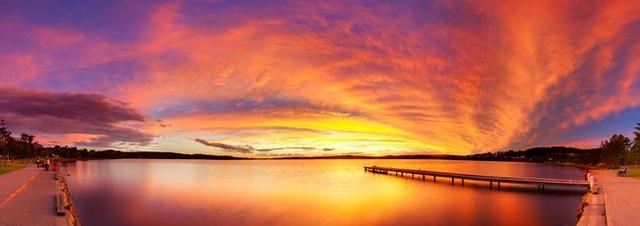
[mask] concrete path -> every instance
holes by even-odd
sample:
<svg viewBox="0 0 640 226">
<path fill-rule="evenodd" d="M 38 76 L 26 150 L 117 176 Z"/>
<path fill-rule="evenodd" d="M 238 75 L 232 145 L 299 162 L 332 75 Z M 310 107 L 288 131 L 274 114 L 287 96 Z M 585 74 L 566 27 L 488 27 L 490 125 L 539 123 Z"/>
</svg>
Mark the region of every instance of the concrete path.
<svg viewBox="0 0 640 226">
<path fill-rule="evenodd" d="M 5 200 L 5 198 L 11 194 L 28 180 L 36 175 L 43 170 L 33 167 L 29 167 L 20 170 L 16 170 L 5 174 L 0 175 L 0 204 Z"/>
<path fill-rule="evenodd" d="M 587 204 L 583 209 L 582 215 L 578 221 L 577 226 L 606 226 L 605 206 L 604 199 L 604 194 L 601 189 L 596 188 L 589 192 L 583 197 Z"/>
<path fill-rule="evenodd" d="M 55 196 L 58 190 L 52 171 L 44 171 L 41 169 L 33 167 L 29 167 L 1 175 L 0 176 L 0 226 L 66 226 L 66 218 L 63 216 L 57 216 L 55 210 Z"/>
<path fill-rule="evenodd" d="M 598 183 L 602 185 L 604 190 L 607 225 L 612 226 L 636 226 L 640 225 L 640 178 L 618 177 L 615 170 L 595 170 L 597 171 L 592 171 Z"/>
</svg>

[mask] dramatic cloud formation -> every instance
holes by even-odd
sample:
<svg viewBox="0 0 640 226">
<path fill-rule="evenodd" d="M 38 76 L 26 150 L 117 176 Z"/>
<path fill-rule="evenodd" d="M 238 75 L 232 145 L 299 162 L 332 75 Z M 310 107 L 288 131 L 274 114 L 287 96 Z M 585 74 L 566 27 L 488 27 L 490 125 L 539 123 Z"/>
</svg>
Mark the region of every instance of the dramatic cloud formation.
<svg viewBox="0 0 640 226">
<path fill-rule="evenodd" d="M 137 128 L 144 122 L 144 117 L 137 111 L 128 107 L 123 103 L 114 101 L 97 94 L 56 93 L 0 87 L 0 118 L 8 122 L 10 128 L 20 131 L 26 131 L 44 136 L 45 139 L 58 136 L 64 138 L 81 138 L 74 140 L 63 139 L 58 141 L 50 140 L 55 143 L 71 142 L 80 145 L 94 147 L 108 147 L 116 143 L 132 143 L 142 145 L 148 144 L 152 138 L 149 134 L 144 133 Z"/>
<path fill-rule="evenodd" d="M 429 153 L 467 153 L 529 147 L 537 145 L 571 145 L 590 146 L 614 132 L 629 132 L 640 113 L 640 14 L 640 5 L 633 1 L 501 1 L 424 2 L 357 1 L 205 2 L 148 2 L 112 1 L 101 3 L 45 4 L 9 1 L 0 8 L 0 65 L 0 82 L 9 93 L 42 93 L 61 98 L 72 95 L 107 103 L 100 114 L 93 114 L 101 108 L 77 108 L 68 114 L 48 113 L 48 101 L 40 111 L 23 107 L 11 100 L 1 112 L 12 124 L 50 134 L 65 135 L 58 140 L 82 140 L 87 145 L 110 145 L 121 142 L 137 144 L 140 149 L 197 152 L 231 151 L 241 155 L 256 154 L 261 150 L 279 151 L 284 149 L 295 154 L 323 155 L 333 150 L 337 153 L 363 152 L 368 154 Z M 55 128 L 44 129 L 41 122 L 46 117 L 61 118 Z M 51 104 L 53 113 L 68 108 L 62 104 Z M 120 100 L 130 104 L 124 105 L 111 100 Z M 0 96 L 4 100 L 18 97 Z M 218 148 L 203 148 L 202 144 Z"/>
<path fill-rule="evenodd" d="M 203 144 L 207 146 L 216 147 L 221 149 L 224 151 L 232 152 L 247 153 L 251 153 L 255 151 L 256 150 L 252 147 L 248 145 L 231 145 L 222 143 L 210 142 L 207 141 L 202 139 L 196 138 L 195 141 L 199 143 Z"/>
</svg>

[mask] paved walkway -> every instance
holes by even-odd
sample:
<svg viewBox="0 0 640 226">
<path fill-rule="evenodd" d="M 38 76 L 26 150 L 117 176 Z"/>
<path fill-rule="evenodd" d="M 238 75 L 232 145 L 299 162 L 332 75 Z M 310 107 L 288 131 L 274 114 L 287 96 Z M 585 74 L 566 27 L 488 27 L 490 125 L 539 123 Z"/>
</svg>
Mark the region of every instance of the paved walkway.
<svg viewBox="0 0 640 226">
<path fill-rule="evenodd" d="M 604 194 L 601 189 L 595 188 L 591 190 L 595 192 L 589 192 L 583 197 L 587 204 L 583 209 L 582 215 L 577 224 L 577 226 L 606 226 L 605 211 Z"/>
<path fill-rule="evenodd" d="M 618 177 L 615 170 L 597 170 L 592 172 L 596 179 L 596 181 L 602 185 L 605 195 L 605 202 L 607 225 L 610 226 L 636 226 L 640 225 L 640 178 Z"/>
<path fill-rule="evenodd" d="M 54 179 L 52 171 L 44 171 L 41 169 L 33 167 L 28 167 L 23 169 L 17 170 L 6 174 L 0 175 L 0 226 L 66 226 L 66 218 L 62 216 L 57 216 L 55 210 L 55 196 L 58 189 Z"/>
</svg>

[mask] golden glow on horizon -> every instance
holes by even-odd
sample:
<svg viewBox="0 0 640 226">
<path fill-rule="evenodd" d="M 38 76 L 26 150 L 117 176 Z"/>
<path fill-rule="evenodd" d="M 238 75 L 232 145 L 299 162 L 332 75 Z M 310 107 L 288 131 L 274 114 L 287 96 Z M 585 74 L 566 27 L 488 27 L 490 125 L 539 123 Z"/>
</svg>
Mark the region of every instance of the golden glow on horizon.
<svg viewBox="0 0 640 226">
<path fill-rule="evenodd" d="M 163 121 L 171 127 L 154 126 L 151 130 L 158 134 L 172 134 L 166 137 L 167 142 L 159 142 L 150 146 L 159 150 L 173 147 L 161 145 L 165 143 L 174 143 L 176 140 L 170 141 L 171 137 L 183 137 L 180 139 L 189 139 L 195 136 L 203 138 L 211 137 L 211 134 L 225 134 L 221 136 L 214 135 L 211 139 L 218 142 L 239 145 L 250 145 L 265 149 L 283 147 L 310 147 L 314 150 L 304 152 L 311 155 L 360 154 L 381 155 L 397 153 L 421 153 L 425 146 L 435 151 L 443 150 L 441 148 L 420 142 L 418 138 L 405 131 L 365 119 L 335 115 L 322 115 L 314 114 L 309 116 L 299 115 L 286 117 L 282 115 L 276 117 L 266 118 L 251 114 L 243 115 L 235 113 L 231 114 L 210 116 L 204 115 L 193 115 L 176 118 L 168 118 Z M 200 143 L 179 143 L 179 145 L 196 152 L 202 149 Z M 278 156 L 278 151 L 276 154 L 262 153 L 262 156 Z"/>
</svg>

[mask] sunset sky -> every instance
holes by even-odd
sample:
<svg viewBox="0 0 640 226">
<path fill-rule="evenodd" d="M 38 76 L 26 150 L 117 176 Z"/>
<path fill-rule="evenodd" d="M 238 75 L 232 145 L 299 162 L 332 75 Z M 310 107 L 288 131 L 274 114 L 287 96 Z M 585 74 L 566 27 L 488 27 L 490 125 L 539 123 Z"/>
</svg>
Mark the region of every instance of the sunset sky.
<svg viewBox="0 0 640 226">
<path fill-rule="evenodd" d="M 548 145 L 595 146 L 614 133 L 630 134 L 635 123 L 640 121 L 640 1 L 346 1 L 212 1 L 165 2 L 113 1 L 1 1 L 0 13 L 0 116 L 15 133 L 33 133 L 42 144 L 70 144 L 88 148 L 196 153 L 243 156 L 331 155 L 354 153 L 375 155 L 431 153 L 464 154 Z"/>
</svg>

